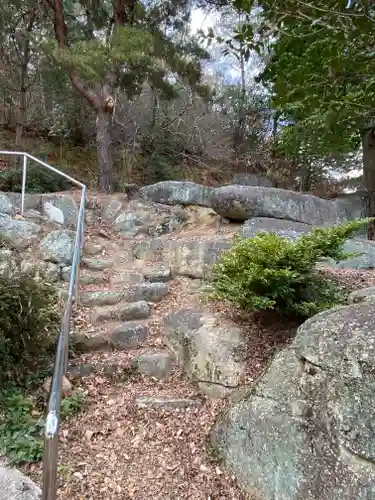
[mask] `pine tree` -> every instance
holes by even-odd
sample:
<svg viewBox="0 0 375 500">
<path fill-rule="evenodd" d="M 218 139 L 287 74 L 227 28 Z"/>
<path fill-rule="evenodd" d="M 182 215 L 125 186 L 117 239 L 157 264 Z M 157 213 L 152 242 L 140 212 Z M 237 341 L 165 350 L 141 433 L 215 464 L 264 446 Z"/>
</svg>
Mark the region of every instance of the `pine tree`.
<svg viewBox="0 0 375 500">
<path fill-rule="evenodd" d="M 95 112 L 96 118 L 96 140 L 99 168 L 99 189 L 106 191 L 112 190 L 111 124 L 116 103 L 116 89 L 123 89 L 129 95 L 140 91 L 144 82 L 148 81 L 152 87 L 166 97 L 171 98 L 176 94 L 172 76 L 176 76 L 198 91 L 201 74 L 200 60 L 207 54 L 192 40 L 174 42 L 174 33 L 184 27 L 189 19 L 189 2 L 185 0 L 176 0 L 162 1 L 152 4 L 135 0 L 116 0 L 100 2 L 96 0 L 82 0 L 78 2 L 58 0 L 47 0 L 49 12 L 53 15 L 56 43 L 50 47 L 50 51 L 56 61 L 68 72 L 72 85 L 87 101 Z"/>
</svg>

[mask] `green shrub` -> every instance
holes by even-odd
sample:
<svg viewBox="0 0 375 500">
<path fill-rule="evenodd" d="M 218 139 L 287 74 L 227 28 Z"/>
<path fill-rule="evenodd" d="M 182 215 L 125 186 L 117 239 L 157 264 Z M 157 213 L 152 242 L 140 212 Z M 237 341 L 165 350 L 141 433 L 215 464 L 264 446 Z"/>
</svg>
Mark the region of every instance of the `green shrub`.
<svg viewBox="0 0 375 500">
<path fill-rule="evenodd" d="M 48 170 L 40 165 L 30 164 L 27 169 L 26 186 L 26 193 L 43 193 L 65 191 L 71 189 L 71 184 L 60 175 Z M 22 170 L 15 168 L 0 172 L 0 191 L 7 192 L 21 192 L 22 180 Z"/>
<path fill-rule="evenodd" d="M 214 298 L 227 300 L 247 311 L 272 309 L 283 315 L 308 317 L 343 302 L 344 297 L 337 285 L 320 274 L 316 267 L 317 263 L 329 257 L 337 261 L 347 259 L 350 255 L 343 252 L 343 245 L 347 239 L 370 221 L 360 220 L 327 229 L 317 229 L 293 242 L 271 233 L 261 233 L 250 239 L 236 237 L 232 248 L 222 256 L 218 264 L 213 267 L 213 282 Z"/>
<path fill-rule="evenodd" d="M 0 384 L 8 380 L 24 380 L 45 367 L 58 330 L 59 318 L 58 298 L 55 288 L 43 280 L 36 280 L 33 271 L 15 276 L 0 276 Z"/>
</svg>

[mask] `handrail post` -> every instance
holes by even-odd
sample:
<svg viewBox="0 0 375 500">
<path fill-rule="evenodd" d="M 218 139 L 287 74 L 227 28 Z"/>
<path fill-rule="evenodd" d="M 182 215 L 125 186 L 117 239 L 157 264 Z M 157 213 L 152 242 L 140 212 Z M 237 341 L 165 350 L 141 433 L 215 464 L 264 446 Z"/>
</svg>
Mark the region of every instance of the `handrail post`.
<svg viewBox="0 0 375 500">
<path fill-rule="evenodd" d="M 27 165 L 27 157 L 25 153 L 23 156 L 23 163 L 22 182 L 21 202 L 21 213 L 22 217 L 24 215 L 25 195 L 26 185 Z"/>
</svg>

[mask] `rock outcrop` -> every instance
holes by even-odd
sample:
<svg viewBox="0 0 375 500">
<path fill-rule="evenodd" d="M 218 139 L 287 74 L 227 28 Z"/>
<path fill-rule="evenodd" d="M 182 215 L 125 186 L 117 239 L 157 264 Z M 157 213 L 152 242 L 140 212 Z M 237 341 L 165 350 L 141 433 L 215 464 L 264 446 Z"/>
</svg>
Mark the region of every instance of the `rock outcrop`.
<svg viewBox="0 0 375 500">
<path fill-rule="evenodd" d="M 231 247 L 231 239 L 218 236 L 211 239 L 201 241 L 187 238 L 182 238 L 166 241 L 162 238 L 156 238 L 149 241 L 136 244 L 134 251 L 136 258 L 144 260 L 161 260 L 167 263 L 171 270 L 173 276 L 184 276 L 192 278 L 200 278 L 209 277 L 211 271 L 212 265 L 216 263 L 223 252 Z"/>
<path fill-rule="evenodd" d="M 213 192 L 213 188 L 205 186 L 188 181 L 163 181 L 158 183 L 141 188 L 140 193 L 141 196 L 155 202 L 170 205 L 197 205 L 210 207 L 210 199 Z"/>
<path fill-rule="evenodd" d="M 244 344 L 241 330 L 235 325 L 211 314 L 196 310 L 186 309 L 170 314 L 165 320 L 164 324 L 169 347 L 174 351 L 179 362 L 188 376 L 193 380 L 197 382 L 200 389 L 211 397 L 223 397 L 232 392 L 239 384 L 244 373 L 245 364 L 242 356 Z"/>
<path fill-rule="evenodd" d="M 215 189 L 211 198 L 211 207 L 219 214 L 228 219 L 238 221 L 244 221 L 253 217 L 268 217 L 287 220 L 309 224 L 315 226 L 326 226 L 338 224 L 346 220 L 346 215 L 339 205 L 312 195 L 308 195 L 282 189 L 246 186 L 233 185 Z"/>
<path fill-rule="evenodd" d="M 369 500 L 375 496 L 375 430 L 373 426 L 375 377 L 375 303 L 370 302 L 337 308 L 320 314 L 308 320 L 299 329 L 293 345 L 276 356 L 268 370 L 255 385 L 223 414 L 212 431 L 212 442 L 228 466 L 250 493 L 264 500 L 320 500 L 324 498 L 332 500 Z"/>
<path fill-rule="evenodd" d="M 136 200 L 129 202 L 127 206 L 117 215 L 113 223 L 114 229 L 124 236 L 129 237 L 135 236 L 141 234 L 156 236 L 173 232 L 181 228 L 183 223 L 187 221 L 187 216 L 183 209 L 178 207 L 170 207 L 169 205 L 159 204 Z M 115 206 L 107 208 L 107 217 L 109 217 L 108 211 L 115 213 L 118 211 Z"/>
<path fill-rule="evenodd" d="M 9 214 L 0 213 L 0 235 L 11 247 L 22 249 L 26 248 L 36 241 L 41 229 L 40 225 L 30 221 L 13 218 Z"/>
<path fill-rule="evenodd" d="M 254 217 L 254 218 L 247 220 L 240 229 L 240 234 L 248 238 L 253 237 L 262 232 L 270 233 L 274 233 L 281 237 L 294 241 L 304 234 L 310 233 L 313 229 L 311 225 L 304 223 L 287 220 L 263 217 Z"/>
<path fill-rule="evenodd" d="M 57 230 L 50 233 L 41 241 L 40 246 L 41 254 L 44 260 L 53 263 L 71 265 L 74 251 L 75 239 L 75 234 L 73 231 L 63 230 Z"/>
</svg>

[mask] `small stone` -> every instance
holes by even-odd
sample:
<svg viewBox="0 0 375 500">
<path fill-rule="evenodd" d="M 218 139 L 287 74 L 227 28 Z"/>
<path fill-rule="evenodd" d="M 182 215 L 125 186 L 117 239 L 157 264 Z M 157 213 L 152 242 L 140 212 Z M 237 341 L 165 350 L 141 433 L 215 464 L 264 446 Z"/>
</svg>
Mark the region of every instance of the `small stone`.
<svg viewBox="0 0 375 500">
<path fill-rule="evenodd" d="M 64 376 L 63 375 L 62 382 L 62 397 L 65 398 L 71 395 L 72 393 L 72 385 L 68 379 Z M 51 389 L 52 378 L 50 377 L 45 380 L 45 381 L 43 385 L 44 390 L 48 395 Z"/>
<path fill-rule="evenodd" d="M 87 243 L 84 247 L 84 252 L 86 255 L 93 256 L 100 254 L 101 254 L 104 248 L 103 246 L 99 244 Z"/>
<path fill-rule="evenodd" d="M 43 274 L 44 278 L 51 282 L 56 282 L 60 280 L 61 271 L 61 267 L 58 265 L 51 262 L 41 262 L 40 265 L 41 273 Z"/>
<path fill-rule="evenodd" d="M 79 283 L 82 284 L 100 285 L 106 282 L 107 278 L 101 273 L 97 272 L 91 272 L 85 269 L 81 269 L 79 273 Z M 69 282 L 71 274 L 71 266 L 62 268 L 61 275 L 63 281 Z"/>
<path fill-rule="evenodd" d="M 90 320 L 92 324 L 96 324 L 101 323 L 105 321 L 111 320 L 126 321 L 132 321 L 137 320 L 146 319 L 150 317 L 150 307 L 146 301 L 140 301 L 132 303 L 124 304 L 120 304 L 114 307 L 96 308 L 91 312 L 90 316 Z"/>
<path fill-rule="evenodd" d="M 147 326 L 141 323 L 131 322 L 126 322 L 113 330 L 110 334 L 110 343 L 115 349 L 122 350 L 132 349 L 138 346 L 147 339 L 149 334 L 149 330 Z"/>
<path fill-rule="evenodd" d="M 145 396 L 141 396 L 136 398 L 136 404 L 138 408 L 163 409 L 185 409 L 191 407 L 196 407 L 201 405 L 201 402 L 198 400 L 193 400 L 189 399 L 168 397 L 164 398 L 157 398 Z"/>
<path fill-rule="evenodd" d="M 88 258 L 85 257 L 81 259 L 82 265 L 89 269 L 98 271 L 103 270 L 109 269 L 114 266 L 113 265 L 113 261 L 109 260 L 96 259 Z"/>
<path fill-rule="evenodd" d="M 99 331 L 79 331 L 74 333 L 74 345 L 77 350 L 82 352 L 100 350 L 107 350 L 109 345 L 108 339 L 104 333 Z"/>
<path fill-rule="evenodd" d="M 42 257 L 45 261 L 56 263 L 60 264 L 60 263 L 69 265 L 72 263 L 75 241 L 75 236 L 74 232 L 66 230 L 57 230 L 50 233 L 41 241 L 40 246 Z"/>
<path fill-rule="evenodd" d="M 111 362 L 107 363 L 105 363 L 101 372 L 105 376 L 110 378 L 115 376 L 119 373 L 121 369 L 119 364 Z"/>
<path fill-rule="evenodd" d="M 210 200 L 213 190 L 211 187 L 201 185 L 188 181 L 163 181 L 155 184 L 143 187 L 139 190 L 142 197 L 147 198 L 157 203 L 172 205 L 193 205 L 210 206 Z"/>
<path fill-rule="evenodd" d="M 148 267 L 143 270 L 143 273 L 146 281 L 153 282 L 167 282 L 171 280 L 171 270 L 168 266 L 164 266 L 160 265 L 161 266 Z"/>
<path fill-rule="evenodd" d="M 33 209 L 29 209 L 31 210 L 27 210 L 24 214 L 25 219 L 29 219 L 36 222 L 42 222 L 47 221 L 47 218 L 44 216 L 42 214 L 39 210 Z"/>
<path fill-rule="evenodd" d="M 104 220 L 110 221 L 116 218 L 123 209 L 123 205 L 120 201 L 116 200 L 110 200 L 110 201 L 107 206 L 104 207 L 103 216 Z"/>
<path fill-rule="evenodd" d="M 123 297 L 123 293 L 118 291 L 102 290 L 94 291 L 85 292 L 80 298 L 81 304 L 87 307 L 97 306 L 114 305 L 120 301 Z"/>
<path fill-rule="evenodd" d="M 134 359 L 133 364 L 134 368 L 140 373 L 159 379 L 166 379 L 170 374 L 173 367 L 174 361 L 174 357 L 168 353 L 161 352 L 159 353 L 155 353 L 145 354 L 138 357 Z"/>
<path fill-rule="evenodd" d="M 0 276 L 7 277 L 11 278 L 19 274 L 17 263 L 13 257 L 12 251 L 7 249 L 0 249 Z"/>
<path fill-rule="evenodd" d="M 168 294 L 169 290 L 167 285 L 163 283 L 141 283 L 141 284 L 126 288 L 122 289 L 123 299 L 126 301 L 133 302 L 141 300 L 152 302 L 159 302 Z"/>
<path fill-rule="evenodd" d="M 135 285 L 140 283 L 144 281 L 144 279 L 143 274 L 133 271 L 123 271 L 119 274 L 117 274 L 111 278 L 114 285 Z"/>
<path fill-rule="evenodd" d="M 85 209 L 85 220 L 86 224 L 90 224 L 95 223 L 98 217 L 96 210 Z"/>
</svg>

